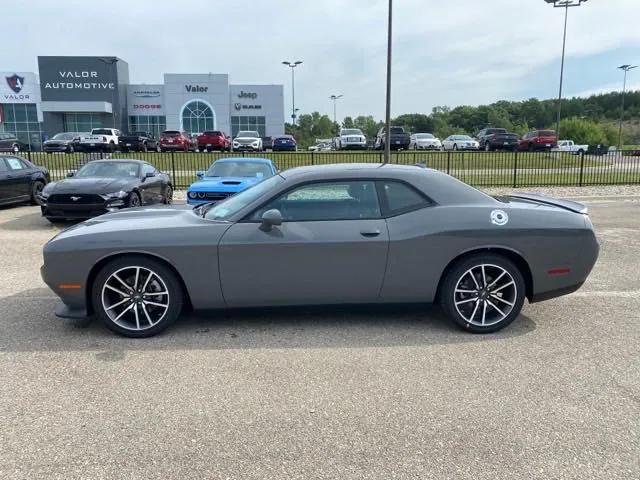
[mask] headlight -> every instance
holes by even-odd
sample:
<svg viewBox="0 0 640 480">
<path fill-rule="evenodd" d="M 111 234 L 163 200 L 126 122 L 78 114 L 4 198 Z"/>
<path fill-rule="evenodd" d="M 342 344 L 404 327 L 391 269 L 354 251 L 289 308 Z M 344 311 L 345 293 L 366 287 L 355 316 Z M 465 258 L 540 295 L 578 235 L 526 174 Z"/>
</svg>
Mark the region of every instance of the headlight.
<svg viewBox="0 0 640 480">
<path fill-rule="evenodd" d="M 198 192 L 197 194 L 199 198 L 204 198 L 206 197 L 206 193 L 204 192 Z"/>
<path fill-rule="evenodd" d="M 197 192 L 194 192 L 190 191 L 189 193 L 188 191 L 188 196 L 193 199 L 197 198 Z"/>
<path fill-rule="evenodd" d="M 254 141 L 252 144 L 252 146 L 257 147 L 259 146 L 259 141 Z"/>
<path fill-rule="evenodd" d="M 233 146 L 237 148 L 238 146 L 239 148 L 239 143 L 234 141 L 233 144 Z"/>
<path fill-rule="evenodd" d="M 103 199 L 107 200 L 116 199 L 123 199 L 127 197 L 128 193 L 124 191 L 120 191 L 116 192 L 100 195 Z"/>
</svg>

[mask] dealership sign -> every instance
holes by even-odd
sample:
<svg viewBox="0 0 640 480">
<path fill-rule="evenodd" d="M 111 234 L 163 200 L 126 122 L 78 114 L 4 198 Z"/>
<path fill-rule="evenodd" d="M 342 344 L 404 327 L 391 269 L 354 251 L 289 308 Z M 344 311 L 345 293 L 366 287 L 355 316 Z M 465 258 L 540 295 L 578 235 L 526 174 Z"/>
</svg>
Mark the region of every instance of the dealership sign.
<svg viewBox="0 0 640 480">
<path fill-rule="evenodd" d="M 205 86 L 195 85 L 185 85 L 185 88 L 187 92 L 194 93 L 205 93 L 207 92 L 209 87 Z"/>
<path fill-rule="evenodd" d="M 15 72 L 2 72 L 0 75 L 0 103 L 38 103 L 40 99 L 39 96 L 38 86 L 35 74 L 28 72 L 23 73 Z"/>
<path fill-rule="evenodd" d="M 262 109 L 262 105 L 244 105 L 240 103 L 234 103 L 234 108 L 239 111 L 242 110 L 260 110 Z"/>
<path fill-rule="evenodd" d="M 258 95 L 254 92 L 245 92 L 241 90 L 239 94 L 237 95 L 239 99 L 240 98 L 256 99 Z"/>
<path fill-rule="evenodd" d="M 160 97 L 162 92 L 158 89 L 136 89 L 131 92 L 131 96 L 132 95 L 139 98 L 151 98 Z"/>
<path fill-rule="evenodd" d="M 97 81 L 98 77 L 98 71 L 58 71 L 59 81 L 55 82 L 46 82 L 43 86 L 44 89 L 92 89 L 115 90 L 115 83 L 111 82 L 105 82 Z"/>
</svg>

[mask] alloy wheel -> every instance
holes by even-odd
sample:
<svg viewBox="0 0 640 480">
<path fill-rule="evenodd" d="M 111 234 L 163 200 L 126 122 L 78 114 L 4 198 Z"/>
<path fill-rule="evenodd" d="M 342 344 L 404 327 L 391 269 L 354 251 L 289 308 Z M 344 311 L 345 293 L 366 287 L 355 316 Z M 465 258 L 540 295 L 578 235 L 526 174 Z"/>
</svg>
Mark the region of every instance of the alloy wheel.
<svg viewBox="0 0 640 480">
<path fill-rule="evenodd" d="M 479 264 L 468 269 L 458 279 L 454 292 L 454 304 L 458 313 L 467 323 L 477 326 L 484 327 L 497 324 L 504 320 L 511 313 L 518 298 L 518 292 L 515 280 L 507 270 L 495 264 Z"/>
<path fill-rule="evenodd" d="M 126 330 L 133 331 L 141 331 L 149 329 L 161 322 L 168 312 L 170 304 L 170 295 L 166 284 L 159 274 L 148 268 L 140 266 L 129 266 L 120 269 L 111 274 L 104 283 L 101 294 L 102 307 L 105 313 L 113 323 Z"/>
</svg>

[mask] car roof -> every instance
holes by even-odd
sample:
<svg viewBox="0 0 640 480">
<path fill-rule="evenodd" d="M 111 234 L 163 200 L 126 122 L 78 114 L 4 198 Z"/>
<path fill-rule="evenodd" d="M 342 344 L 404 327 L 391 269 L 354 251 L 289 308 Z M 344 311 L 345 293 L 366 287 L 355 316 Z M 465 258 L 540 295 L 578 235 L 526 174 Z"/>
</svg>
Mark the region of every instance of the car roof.
<svg viewBox="0 0 640 480">
<path fill-rule="evenodd" d="M 86 163 L 139 163 L 137 164 L 149 163 L 147 162 L 142 160 L 136 159 L 126 159 L 120 158 L 118 159 L 103 159 L 91 160 Z"/>
<path fill-rule="evenodd" d="M 297 167 L 281 172 L 281 176 L 287 179 L 291 178 L 306 177 L 310 180 L 337 177 L 353 178 L 361 176 L 370 177 L 400 177 L 417 174 L 422 175 L 427 172 L 435 172 L 431 169 L 415 166 L 374 163 L 342 163 L 340 164 L 331 164 Z"/>
<path fill-rule="evenodd" d="M 252 163 L 260 163 L 272 165 L 272 161 L 270 159 L 258 157 L 227 157 L 225 158 L 220 158 L 213 163 L 224 162 L 231 162 Z"/>
</svg>

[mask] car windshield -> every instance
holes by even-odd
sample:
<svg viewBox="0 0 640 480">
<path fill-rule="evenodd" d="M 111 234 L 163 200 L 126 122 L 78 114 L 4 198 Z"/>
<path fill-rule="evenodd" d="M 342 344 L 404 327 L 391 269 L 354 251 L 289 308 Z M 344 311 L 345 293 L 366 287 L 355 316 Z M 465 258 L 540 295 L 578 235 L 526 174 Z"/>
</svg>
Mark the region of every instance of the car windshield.
<svg viewBox="0 0 640 480">
<path fill-rule="evenodd" d="M 341 135 L 362 135 L 362 132 L 358 129 L 345 129 L 341 131 Z"/>
<path fill-rule="evenodd" d="M 466 135 L 458 135 L 460 136 L 456 136 L 456 140 L 469 140 L 467 141 L 473 140 L 470 136 Z"/>
<path fill-rule="evenodd" d="M 223 136 L 221 132 L 217 131 L 204 131 L 202 134 L 202 135 L 207 136 Z"/>
<path fill-rule="evenodd" d="M 212 220 L 226 220 L 259 198 L 265 195 L 271 190 L 285 181 L 280 175 L 276 175 L 220 202 L 216 204 L 206 212 L 205 218 Z"/>
<path fill-rule="evenodd" d="M 78 134 L 74 133 L 61 133 L 54 135 L 52 139 L 55 140 L 72 140 L 77 137 Z"/>
<path fill-rule="evenodd" d="M 433 139 L 434 137 L 434 135 L 428 133 L 425 133 L 421 134 L 416 134 L 416 138 L 419 139 Z"/>
<path fill-rule="evenodd" d="M 260 138 L 260 135 L 255 131 L 240 131 L 239 133 L 238 131 L 237 137 L 243 137 Z"/>
<path fill-rule="evenodd" d="M 134 162 L 101 162 L 91 162 L 83 166 L 75 175 L 76 178 L 81 177 L 106 177 L 110 178 L 133 177 L 138 177 L 139 165 Z"/>
<path fill-rule="evenodd" d="M 253 177 L 264 178 L 272 176 L 272 170 L 268 164 L 260 162 L 236 161 L 218 161 L 213 164 L 206 173 L 206 176 L 211 177 Z"/>
</svg>

